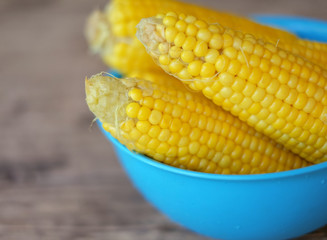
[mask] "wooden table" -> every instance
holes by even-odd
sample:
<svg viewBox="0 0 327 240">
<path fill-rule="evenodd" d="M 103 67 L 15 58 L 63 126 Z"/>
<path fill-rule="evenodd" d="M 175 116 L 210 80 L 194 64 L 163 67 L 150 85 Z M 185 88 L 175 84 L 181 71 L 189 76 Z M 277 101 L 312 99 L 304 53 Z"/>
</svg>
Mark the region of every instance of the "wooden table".
<svg viewBox="0 0 327 240">
<path fill-rule="evenodd" d="M 0 7 L 0 143 L 0 239 L 11 240 L 24 239 L 67 240 L 78 239 L 151 240 L 182 239 L 195 240 L 206 239 L 180 227 L 172 223 L 148 204 L 132 186 L 116 159 L 112 147 L 104 138 L 96 126 L 91 126 L 93 117 L 85 104 L 84 77 L 107 69 L 97 57 L 90 54 L 83 36 L 83 29 L 86 17 L 95 7 L 104 7 L 105 0 L 90 1 L 86 0 L 73 1 L 35 0 L 0 0 Z M 256 0 L 246 1 L 229 0 L 218 4 L 208 0 L 203 4 L 244 14 L 266 13 L 294 14 L 327 20 L 327 2 L 323 0 L 311 1 L 276 0 L 269 2 Z M 327 227 L 298 239 L 327 239 Z"/>
</svg>

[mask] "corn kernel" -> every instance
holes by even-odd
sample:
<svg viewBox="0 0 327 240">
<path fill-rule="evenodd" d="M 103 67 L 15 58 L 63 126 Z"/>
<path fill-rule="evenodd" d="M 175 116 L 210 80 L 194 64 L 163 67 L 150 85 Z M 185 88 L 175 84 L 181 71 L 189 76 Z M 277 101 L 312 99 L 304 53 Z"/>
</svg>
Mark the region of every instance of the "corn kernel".
<svg viewBox="0 0 327 240">
<path fill-rule="evenodd" d="M 178 16 L 178 17 L 180 20 L 184 20 L 186 16 L 184 13 L 180 13 Z"/>
<path fill-rule="evenodd" d="M 277 92 L 276 92 L 275 96 L 280 99 L 283 100 L 287 97 L 290 91 L 289 87 L 286 85 L 281 85 Z"/>
<path fill-rule="evenodd" d="M 149 122 L 154 125 L 155 125 L 159 124 L 162 118 L 162 113 L 159 111 L 154 109 L 154 111 L 153 109 L 149 117 Z"/>
<path fill-rule="evenodd" d="M 279 74 L 278 79 L 281 84 L 287 84 L 289 80 L 289 74 L 286 70 L 282 69 L 281 70 Z"/>
<path fill-rule="evenodd" d="M 205 56 L 205 61 L 212 64 L 215 64 L 219 55 L 219 52 L 215 49 L 208 49 L 207 54 Z"/>
<path fill-rule="evenodd" d="M 262 88 L 266 88 L 269 84 L 271 82 L 271 78 L 269 74 L 265 73 L 263 73 L 261 77 L 261 78 L 257 84 L 258 84 L 258 87 Z"/>
<path fill-rule="evenodd" d="M 186 50 L 192 50 L 194 49 L 196 45 L 196 41 L 195 37 L 190 36 L 186 37 L 186 38 L 182 46 L 183 49 Z"/>
<path fill-rule="evenodd" d="M 172 132 L 176 132 L 179 131 L 180 127 L 181 129 L 182 123 L 180 120 L 181 119 L 175 118 L 171 121 L 171 125 L 169 127 Z"/>
<path fill-rule="evenodd" d="M 295 104 L 293 104 L 295 108 L 299 109 L 303 109 L 303 108 L 307 103 L 308 99 L 306 95 L 304 93 L 300 93 L 299 95 L 298 93 L 298 97 L 297 100 L 293 103 Z"/>
<path fill-rule="evenodd" d="M 261 59 L 259 67 L 262 71 L 262 72 L 266 73 L 268 72 L 270 68 L 270 64 L 268 60 L 266 59 Z"/>
<path fill-rule="evenodd" d="M 167 27 L 165 30 L 165 39 L 166 39 L 168 43 L 170 43 L 174 42 L 174 40 L 178 32 L 176 28 L 174 27 Z"/>
<path fill-rule="evenodd" d="M 233 37 L 229 34 L 225 32 L 222 36 L 223 38 L 223 46 L 225 49 L 229 47 L 232 47 L 233 43 Z"/>
<path fill-rule="evenodd" d="M 171 58 L 179 58 L 182 51 L 182 49 L 176 46 L 172 46 L 169 50 L 169 54 Z"/>
<path fill-rule="evenodd" d="M 161 128 L 169 128 L 170 125 L 172 121 L 172 117 L 171 116 L 167 114 L 163 114 L 161 121 L 159 125 Z"/>
<path fill-rule="evenodd" d="M 148 133 L 150 129 L 151 125 L 148 121 L 138 121 L 136 124 L 136 128 L 142 133 Z"/>
<path fill-rule="evenodd" d="M 170 27 L 174 26 L 177 20 L 176 17 L 167 15 L 167 17 L 166 15 L 163 19 L 163 24 L 168 27 Z"/>
<path fill-rule="evenodd" d="M 208 24 L 205 22 L 201 20 L 196 20 L 194 23 L 197 27 L 201 29 L 202 28 L 208 28 Z"/>
<path fill-rule="evenodd" d="M 181 79 L 182 80 L 190 80 L 192 79 L 192 75 L 190 74 L 189 73 L 187 69 L 188 68 L 183 68 L 178 74 L 177 72 L 177 77 Z"/>
<path fill-rule="evenodd" d="M 253 54 L 258 55 L 256 56 L 262 57 L 264 53 L 264 49 L 263 46 L 259 44 L 255 44 L 253 50 Z"/>
<path fill-rule="evenodd" d="M 282 61 L 281 57 L 277 54 L 273 54 L 270 61 L 275 65 L 278 66 L 280 65 Z"/>
<path fill-rule="evenodd" d="M 173 109 L 173 104 L 172 104 L 168 102 L 165 107 L 164 112 L 167 114 L 171 114 Z"/>
<path fill-rule="evenodd" d="M 187 28 L 187 24 L 186 22 L 182 20 L 178 20 L 175 25 L 176 29 L 180 32 L 185 32 L 186 28 Z"/>
<path fill-rule="evenodd" d="M 170 11 L 168 12 L 167 12 L 166 16 L 171 16 L 175 18 L 179 17 L 178 16 L 175 12 L 171 11 Z"/>
<path fill-rule="evenodd" d="M 220 161 L 219 164 L 220 167 L 224 169 L 229 168 L 230 164 L 231 166 L 232 161 L 230 156 L 226 155 L 224 155 Z"/>
<path fill-rule="evenodd" d="M 161 141 L 156 140 L 158 139 L 153 138 L 148 142 L 147 147 L 148 148 L 154 150 L 159 146 L 160 142 Z"/>
<path fill-rule="evenodd" d="M 170 135 L 169 139 L 168 139 L 167 143 L 171 145 L 171 146 L 178 145 L 181 137 L 179 134 L 180 133 L 174 132 L 173 131 Z"/>
<path fill-rule="evenodd" d="M 260 58 L 259 57 L 255 55 L 251 55 L 249 61 L 250 66 L 255 67 L 259 67 L 259 66 L 261 62 Z"/>
<path fill-rule="evenodd" d="M 229 87 L 223 87 L 220 92 L 221 96 L 226 99 L 227 98 L 228 98 L 233 94 L 233 90 Z"/>
<path fill-rule="evenodd" d="M 230 73 L 234 75 L 237 75 L 239 72 L 241 68 L 241 65 L 239 61 L 235 59 L 232 59 L 230 62 L 229 66 L 227 70 Z"/>
<path fill-rule="evenodd" d="M 188 136 L 191 130 L 191 128 L 189 124 L 185 123 L 183 123 L 181 128 L 179 130 L 180 135 L 183 136 Z"/>
<path fill-rule="evenodd" d="M 194 23 L 196 20 L 197 19 L 193 16 L 190 15 L 186 16 L 187 17 L 183 20 L 187 23 Z"/>
<path fill-rule="evenodd" d="M 161 54 L 167 54 L 169 50 L 169 44 L 166 42 L 162 43 L 161 42 L 158 46 L 158 49 Z"/>
<path fill-rule="evenodd" d="M 201 68 L 200 75 L 200 76 L 205 78 L 209 77 L 213 77 L 216 71 L 216 70 L 213 64 L 209 63 L 204 63 Z"/>
<path fill-rule="evenodd" d="M 196 44 L 196 45 L 193 52 L 194 52 L 194 55 L 198 57 L 202 57 L 206 55 L 208 50 L 208 46 L 206 42 L 202 41 L 198 41 Z"/>
<path fill-rule="evenodd" d="M 174 157 L 178 156 L 177 155 L 178 149 L 176 146 L 171 146 L 167 152 L 167 154 L 166 152 L 167 156 L 172 157 L 172 161 L 176 159 Z M 168 164 L 170 163 L 166 162 L 164 163 Z M 174 164 L 172 163 L 171 163 L 172 165 Z"/>
<path fill-rule="evenodd" d="M 140 101 L 142 98 L 142 92 L 141 90 L 137 88 L 134 88 L 128 92 L 129 97 L 130 97 L 135 101 Z"/>
<path fill-rule="evenodd" d="M 209 24 L 208 30 L 213 33 L 220 33 L 220 29 L 217 24 L 213 25 L 214 24 L 210 25 Z"/>
<path fill-rule="evenodd" d="M 161 112 L 164 110 L 166 103 L 161 99 L 155 99 L 154 104 L 154 109 L 156 109 Z"/>
<path fill-rule="evenodd" d="M 194 56 L 193 51 L 188 50 L 186 51 L 182 51 L 181 55 L 181 59 L 186 63 L 189 63 L 193 61 L 194 60 Z"/>
<path fill-rule="evenodd" d="M 269 75 L 270 74 L 273 79 L 274 77 L 274 79 L 278 77 L 279 75 L 280 70 L 278 66 L 272 65 L 269 71 Z"/>
<path fill-rule="evenodd" d="M 215 67 L 218 73 L 220 73 L 226 71 L 229 65 L 229 60 L 227 56 L 223 55 L 219 55 L 217 59 L 217 61 L 215 65 Z"/>
<path fill-rule="evenodd" d="M 223 46 L 224 41 L 222 36 L 219 34 L 213 34 L 210 40 L 209 41 L 209 46 L 211 49 L 215 49 L 218 50 L 222 48 Z"/>
<path fill-rule="evenodd" d="M 194 141 L 190 143 L 188 147 L 190 154 L 194 155 L 197 154 L 198 150 L 199 152 L 200 146 L 199 142 L 195 141 Z"/>
<path fill-rule="evenodd" d="M 162 129 L 159 134 L 158 136 L 158 140 L 162 142 L 165 142 L 169 139 L 170 135 L 170 131 L 167 129 Z"/>
<path fill-rule="evenodd" d="M 165 154 L 167 151 L 168 153 L 168 151 L 170 147 L 166 142 L 161 142 L 158 147 L 157 146 L 156 152 L 160 154 Z"/>
<path fill-rule="evenodd" d="M 138 113 L 137 118 L 142 121 L 147 120 L 148 120 L 149 117 L 151 113 L 151 110 L 147 107 L 143 106 L 139 109 Z"/>
<path fill-rule="evenodd" d="M 202 62 L 198 60 L 194 61 L 193 60 L 190 64 L 189 62 L 188 68 L 188 72 L 193 76 L 199 76 L 200 73 L 202 68 Z"/>
<path fill-rule="evenodd" d="M 159 63 L 162 65 L 169 65 L 170 61 L 170 59 L 168 55 L 160 55 L 159 58 Z"/>
<path fill-rule="evenodd" d="M 256 88 L 256 89 L 252 95 L 251 97 L 254 102 L 260 102 L 265 98 L 266 94 L 265 90 L 264 90 L 260 88 Z"/>
<path fill-rule="evenodd" d="M 223 53 L 223 54 L 229 58 L 230 59 L 236 59 L 237 57 L 237 50 L 235 48 L 231 47 L 226 47 L 228 48 L 224 48 Z"/>
<path fill-rule="evenodd" d="M 137 103 L 133 102 L 129 104 L 128 104 L 126 108 L 126 113 L 128 117 L 132 118 L 136 118 L 138 115 L 138 113 L 140 109 L 140 105 Z"/>
<path fill-rule="evenodd" d="M 171 73 L 175 73 L 179 72 L 183 69 L 184 65 L 182 63 L 179 59 L 174 59 L 174 61 L 173 59 L 169 65 L 169 70 Z"/>
<path fill-rule="evenodd" d="M 179 32 L 176 36 L 174 40 L 174 43 L 176 45 L 171 48 L 175 47 L 183 47 L 182 46 L 186 38 L 185 34 L 183 32 Z M 165 52 L 166 53 L 169 51 Z"/>
<path fill-rule="evenodd" d="M 151 126 L 148 132 L 148 134 L 151 138 L 155 138 L 159 135 L 161 128 L 159 126 L 155 125 L 156 126 Z"/>
<path fill-rule="evenodd" d="M 266 91 L 270 94 L 274 94 L 279 90 L 280 86 L 281 85 L 277 82 L 279 81 L 273 80 L 272 80 L 268 87 L 267 86 Z"/>
<path fill-rule="evenodd" d="M 253 95 L 254 91 L 256 90 L 256 86 L 253 84 L 248 82 L 245 86 L 245 87 L 242 92 L 243 92 L 244 96 L 245 96 L 249 97 Z"/>
<path fill-rule="evenodd" d="M 198 31 L 198 28 L 193 24 L 188 24 L 186 28 L 186 31 L 185 32 L 187 36 L 196 36 Z"/>
<path fill-rule="evenodd" d="M 283 103 L 281 100 L 277 99 L 275 99 L 272 103 L 269 108 L 270 111 L 274 113 L 278 111 L 281 107 L 281 106 Z"/>
<path fill-rule="evenodd" d="M 163 94 L 163 92 L 158 89 L 157 89 L 153 90 L 153 92 L 152 97 L 156 99 L 158 98 L 162 98 Z"/>
<path fill-rule="evenodd" d="M 243 101 L 239 104 L 242 109 L 248 109 L 253 103 L 253 101 L 248 97 L 244 97 Z M 241 113 L 240 116 L 241 118 Z"/>
<path fill-rule="evenodd" d="M 198 32 L 197 33 L 197 39 L 200 40 L 207 42 L 209 42 L 211 38 L 212 33 L 207 29 L 203 28 L 201 30 L 200 28 Z"/>
<path fill-rule="evenodd" d="M 246 40 L 244 42 L 243 40 L 242 49 L 243 51 L 247 53 L 252 54 L 254 47 L 253 43 L 249 42 L 251 41 Z"/>
</svg>

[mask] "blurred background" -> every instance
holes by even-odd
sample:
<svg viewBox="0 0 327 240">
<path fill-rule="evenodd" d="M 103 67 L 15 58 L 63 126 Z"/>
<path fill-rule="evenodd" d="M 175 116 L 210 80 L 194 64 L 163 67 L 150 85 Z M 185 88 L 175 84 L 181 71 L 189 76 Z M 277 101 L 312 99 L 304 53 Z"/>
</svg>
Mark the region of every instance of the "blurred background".
<svg viewBox="0 0 327 240">
<path fill-rule="evenodd" d="M 178 239 L 201 240 L 207 239 L 186 230 L 172 223 L 153 208 L 140 196 L 130 183 L 118 162 L 110 144 L 101 134 L 96 125 L 92 126 L 93 115 L 89 111 L 85 103 L 84 78 L 108 69 L 98 57 L 90 54 L 83 33 L 85 21 L 92 10 L 104 7 L 108 0 L 84 0 L 74 1 L 52 0 L 0 0 L 0 183 L 0 239 L 48 239 L 67 239 L 159 240 Z M 327 0 L 281 0 L 267 1 L 253 0 L 203 1 L 189 0 L 191 2 L 244 15 L 259 14 L 282 14 L 303 16 L 327 21 Z M 327 239 L 327 229 L 323 228 L 299 239 Z"/>
</svg>

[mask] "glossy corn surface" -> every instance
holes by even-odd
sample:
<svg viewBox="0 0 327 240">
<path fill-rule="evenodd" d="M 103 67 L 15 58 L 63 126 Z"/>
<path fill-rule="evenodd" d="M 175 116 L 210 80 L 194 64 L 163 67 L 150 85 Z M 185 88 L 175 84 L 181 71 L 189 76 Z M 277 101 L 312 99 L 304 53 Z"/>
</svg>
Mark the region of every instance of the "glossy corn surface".
<svg viewBox="0 0 327 240">
<path fill-rule="evenodd" d="M 94 24 L 88 24 L 88 33 L 93 33 L 98 32 L 98 35 L 87 34 L 91 48 L 94 49 L 94 38 L 100 40 L 96 37 L 101 35 L 101 40 L 105 40 L 108 44 L 102 45 L 102 48 L 98 52 L 106 64 L 125 74 L 135 70 L 157 69 L 155 65 L 147 56 L 143 47 L 140 46 L 135 38 L 136 28 L 137 23 L 143 18 L 154 16 L 161 13 L 165 13 L 172 11 L 179 13 L 183 13 L 200 18 L 210 23 L 218 22 L 223 25 L 230 28 L 252 34 L 257 37 L 269 42 L 295 54 L 300 55 L 314 62 L 323 66 L 327 63 L 327 45 L 319 43 L 299 39 L 292 34 L 256 23 L 244 17 L 224 12 L 209 9 L 195 5 L 173 0 L 114 0 L 109 2 L 104 11 L 96 11 L 96 14 L 91 15 L 89 22 Z M 197 26 L 189 25 L 187 31 L 193 31 Z M 185 22 L 179 21 L 179 27 L 182 28 L 186 26 Z M 96 19 L 92 15 L 102 15 Z M 95 28 L 99 31 L 91 30 Z"/>
<path fill-rule="evenodd" d="M 249 174 L 273 172 L 299 168 L 310 164 L 272 141 L 227 112 L 216 106 L 201 94 L 190 92 L 183 84 L 168 76 L 160 73 L 146 75 L 152 80 L 148 81 L 135 78 L 127 79 L 116 79 L 108 76 L 98 75 L 91 77 L 86 83 L 87 102 L 91 111 L 100 119 L 105 129 L 130 149 L 146 155 L 156 160 L 176 167 L 203 172 L 225 174 Z"/>
<path fill-rule="evenodd" d="M 227 28 L 219 24 L 209 24 L 194 17 L 188 21 L 184 14 L 167 13 L 167 15 L 142 20 L 139 26 L 138 37 L 145 45 L 149 52 L 163 69 L 188 84 L 193 90 L 202 91 L 204 95 L 215 103 L 255 128 L 259 132 L 263 133 L 297 154 L 311 162 L 317 163 L 327 161 L 327 71 L 297 55 L 293 54 L 249 34 Z M 201 27 L 188 31 L 180 28 L 178 24 L 181 20 L 188 22 L 188 26 L 197 23 L 201 23 Z"/>
<path fill-rule="evenodd" d="M 202 6 L 174 0 L 112 0 L 106 7 L 104 11 L 109 23 L 112 27 L 113 34 L 117 36 L 124 37 L 134 36 L 136 32 L 136 28 L 135 27 L 141 19 L 154 16 L 158 14 L 164 14 L 170 11 L 192 15 L 198 18 L 204 19 L 208 22 L 219 22 L 229 27 L 240 30 L 251 32 L 257 34 L 258 37 L 262 37 L 276 41 L 279 39 L 296 39 L 295 35 L 289 33 L 281 30 L 261 25 L 247 18 L 242 16 L 203 7 Z M 219 10 L 219 5 L 216 6 Z"/>
</svg>

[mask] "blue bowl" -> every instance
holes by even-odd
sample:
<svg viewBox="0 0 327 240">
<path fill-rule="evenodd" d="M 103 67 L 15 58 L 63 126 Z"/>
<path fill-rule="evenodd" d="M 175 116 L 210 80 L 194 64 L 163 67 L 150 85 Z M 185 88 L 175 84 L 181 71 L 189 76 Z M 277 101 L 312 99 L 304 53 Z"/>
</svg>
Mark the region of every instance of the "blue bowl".
<svg viewBox="0 0 327 240">
<path fill-rule="evenodd" d="M 117 155 L 133 184 L 148 201 L 171 220 L 197 233 L 214 238 L 227 239 L 275 240 L 293 238 L 315 230 L 327 224 L 327 162 L 304 168 L 277 173 L 250 175 L 225 175 L 201 173 L 180 169 L 165 165 L 139 154 L 130 151 L 103 129 L 100 122 L 98 122 L 99 127 L 107 138 L 113 145 Z M 252 17 L 263 23 L 281 27 L 296 33 L 300 36 L 321 41 L 327 41 L 327 23 L 301 18 L 262 16 L 257 15 Z"/>
</svg>

